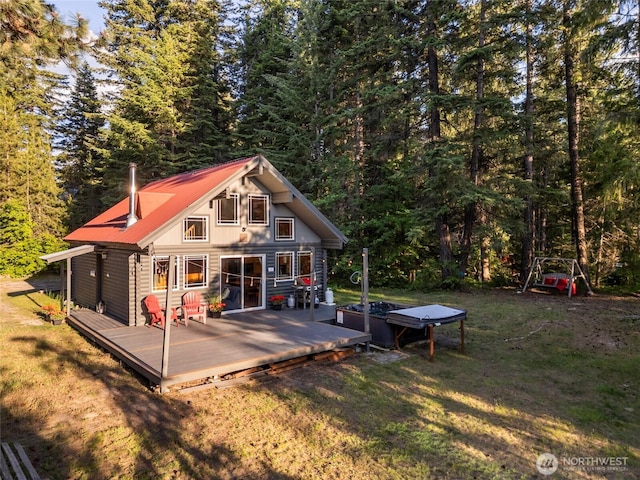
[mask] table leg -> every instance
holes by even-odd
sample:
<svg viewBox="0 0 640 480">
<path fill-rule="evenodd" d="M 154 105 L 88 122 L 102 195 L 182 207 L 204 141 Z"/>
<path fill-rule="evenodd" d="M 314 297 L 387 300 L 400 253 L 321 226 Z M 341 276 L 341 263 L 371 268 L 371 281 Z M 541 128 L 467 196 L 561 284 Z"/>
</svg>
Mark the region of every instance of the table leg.
<svg viewBox="0 0 640 480">
<path fill-rule="evenodd" d="M 433 325 L 428 325 L 429 337 L 430 341 L 429 348 L 429 361 L 433 361 L 434 359 L 434 340 L 433 329 Z"/>
<path fill-rule="evenodd" d="M 398 328 L 396 325 L 395 330 L 395 348 L 398 349 L 400 348 L 400 338 L 406 331 L 408 327 L 404 327 L 403 329 L 398 332 Z"/>
</svg>

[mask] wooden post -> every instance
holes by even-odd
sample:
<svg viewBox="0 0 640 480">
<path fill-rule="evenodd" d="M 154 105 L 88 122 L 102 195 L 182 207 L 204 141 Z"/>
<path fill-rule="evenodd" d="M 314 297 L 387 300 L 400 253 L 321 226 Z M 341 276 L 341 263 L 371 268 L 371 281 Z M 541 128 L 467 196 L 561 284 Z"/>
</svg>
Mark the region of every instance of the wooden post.
<svg viewBox="0 0 640 480">
<path fill-rule="evenodd" d="M 66 316 L 69 317 L 71 308 L 71 277 L 72 273 L 71 264 L 71 259 L 70 257 L 66 259 L 66 298 L 67 302 L 66 311 Z"/>
<path fill-rule="evenodd" d="M 363 248 L 363 254 L 362 252 L 363 260 L 362 289 L 362 296 L 364 315 L 364 333 L 370 333 L 370 322 L 369 295 L 369 279 L 368 256 L 368 248 Z M 369 342 L 367 342 L 366 347 L 369 352 Z"/>
<path fill-rule="evenodd" d="M 568 288 L 568 298 L 571 298 L 572 294 L 573 285 L 574 285 L 575 266 L 577 263 L 574 259 L 572 262 L 569 281 Z"/>
<path fill-rule="evenodd" d="M 315 288 L 317 284 L 315 265 L 315 248 L 312 248 L 311 253 L 311 264 L 310 285 L 309 302 L 310 312 L 309 317 L 312 322 L 314 321 L 315 297 Z M 305 307 L 305 296 L 303 292 L 303 307 Z"/>
<path fill-rule="evenodd" d="M 165 311 L 165 321 L 163 337 L 163 344 L 161 369 L 160 392 L 165 394 L 168 390 L 164 386 L 162 382 L 168 376 L 169 356 L 170 339 L 171 311 L 171 296 L 173 285 L 175 282 L 175 263 L 176 259 L 175 255 L 169 255 L 169 266 L 167 287 Z"/>
<path fill-rule="evenodd" d="M 433 362 L 434 358 L 434 354 L 435 352 L 434 345 L 434 328 L 433 324 L 429 324 L 428 326 L 429 338 L 429 361 Z"/>
<path fill-rule="evenodd" d="M 314 267 L 311 273 L 310 284 L 310 321 L 313 322 L 314 320 L 315 300 L 315 296 L 316 276 L 315 269 Z M 313 254 L 312 256 L 312 262 L 313 260 Z"/>
<path fill-rule="evenodd" d="M 65 264 L 64 262 L 60 262 L 60 302 L 59 308 L 61 311 L 64 310 L 65 287 Z"/>
</svg>

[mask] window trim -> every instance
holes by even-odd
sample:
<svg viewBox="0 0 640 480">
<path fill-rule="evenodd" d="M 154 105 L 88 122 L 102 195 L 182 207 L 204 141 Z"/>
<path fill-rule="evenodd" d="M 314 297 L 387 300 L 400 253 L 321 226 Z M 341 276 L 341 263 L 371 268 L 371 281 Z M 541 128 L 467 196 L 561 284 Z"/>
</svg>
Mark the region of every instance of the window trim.
<svg viewBox="0 0 640 480">
<path fill-rule="evenodd" d="M 295 241 L 295 218 L 291 217 L 275 217 L 275 228 L 274 235 L 275 241 Z M 290 237 L 281 237 L 279 234 L 279 225 L 287 223 L 291 226 L 291 233 Z"/>
<path fill-rule="evenodd" d="M 240 225 L 240 197 L 239 193 L 229 193 L 229 199 L 218 199 L 216 202 L 216 225 L 223 226 L 236 226 Z M 220 208 L 222 200 L 234 200 L 234 220 L 230 221 L 223 221 L 221 218 L 221 208 Z"/>
<path fill-rule="evenodd" d="M 275 266 L 276 270 L 275 275 L 275 280 L 279 282 L 280 281 L 293 281 L 294 277 L 295 267 L 294 261 L 295 261 L 294 251 L 281 251 L 275 253 Z M 280 264 L 279 258 L 289 257 L 291 264 L 289 273 L 287 275 L 289 276 L 281 276 L 280 269 L 279 270 Z"/>
<path fill-rule="evenodd" d="M 153 292 L 166 292 L 167 290 L 166 285 L 165 288 L 157 289 L 156 286 L 155 281 L 156 259 L 163 259 L 169 262 L 169 255 L 153 255 L 151 258 L 151 276 L 150 274 L 151 290 Z M 180 289 L 180 256 L 176 256 L 174 285 L 171 291 L 176 291 Z M 167 277 L 167 283 L 168 281 L 168 275 Z"/>
<path fill-rule="evenodd" d="M 183 223 L 183 233 L 182 238 L 184 242 L 208 242 L 209 238 L 209 215 L 191 215 L 184 218 Z M 191 221 L 198 220 L 203 221 L 203 230 L 204 238 L 187 238 L 187 232 L 188 228 L 187 224 L 191 219 Z"/>
<path fill-rule="evenodd" d="M 248 204 L 247 221 L 248 225 L 255 226 L 268 226 L 270 214 L 269 209 L 270 197 L 266 194 L 248 194 Z M 253 201 L 259 199 L 264 202 L 264 221 L 255 221 L 252 214 L 253 212 Z"/>
<path fill-rule="evenodd" d="M 189 254 L 187 255 L 183 255 L 182 267 L 182 280 L 183 290 L 189 290 L 205 288 L 209 286 L 209 254 Z M 189 285 L 187 277 L 187 262 L 191 259 L 203 260 L 203 280 L 202 284 L 194 285 Z"/>
<path fill-rule="evenodd" d="M 305 250 L 301 251 L 296 251 L 296 276 L 299 277 L 307 276 L 311 276 L 314 270 L 313 265 L 314 260 L 313 257 L 313 252 L 310 250 Z M 304 255 L 310 257 L 310 271 L 307 273 L 301 273 L 300 268 L 302 263 L 299 258 Z"/>
</svg>

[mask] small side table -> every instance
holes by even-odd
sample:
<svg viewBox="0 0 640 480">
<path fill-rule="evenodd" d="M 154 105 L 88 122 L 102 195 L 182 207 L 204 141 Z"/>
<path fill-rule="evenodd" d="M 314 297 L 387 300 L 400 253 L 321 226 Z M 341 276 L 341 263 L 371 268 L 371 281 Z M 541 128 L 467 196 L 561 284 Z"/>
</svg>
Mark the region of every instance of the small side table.
<svg viewBox="0 0 640 480">
<path fill-rule="evenodd" d="M 176 325 L 176 327 L 179 327 L 179 317 L 177 311 L 179 307 L 171 307 L 171 316 L 170 321 L 175 321 Z M 188 321 L 185 317 L 185 326 L 187 326 L 188 325 Z"/>
</svg>

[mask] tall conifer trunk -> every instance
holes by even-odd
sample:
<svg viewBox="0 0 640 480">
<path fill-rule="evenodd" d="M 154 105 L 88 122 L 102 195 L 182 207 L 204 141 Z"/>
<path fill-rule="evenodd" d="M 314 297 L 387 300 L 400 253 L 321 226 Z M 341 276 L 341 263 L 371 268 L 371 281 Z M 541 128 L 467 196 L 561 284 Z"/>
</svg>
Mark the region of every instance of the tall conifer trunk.
<svg viewBox="0 0 640 480">
<path fill-rule="evenodd" d="M 568 140 L 571 175 L 572 215 L 575 232 L 577 260 L 586 277 L 586 281 L 590 283 L 589 278 L 589 265 L 587 247 L 581 172 L 580 168 L 579 145 L 579 135 L 578 128 L 579 120 L 577 90 L 575 75 L 575 54 L 573 50 L 571 34 L 572 26 L 572 13 L 569 1 L 565 1 L 563 13 L 565 77 L 567 104 L 567 118 Z"/>
<path fill-rule="evenodd" d="M 444 280 L 451 276 L 452 249 L 450 229 L 446 213 L 440 213 L 437 217 L 436 222 L 436 226 L 439 242 L 439 256 L 441 267 L 441 278 Z M 429 90 L 432 96 L 436 97 L 440 94 L 439 83 L 438 57 L 437 52 L 431 41 L 427 50 L 428 72 L 429 70 L 428 79 Z M 428 139 L 433 149 L 436 148 L 441 139 L 441 123 L 439 106 L 432 105 L 429 114 L 429 121 Z M 427 16 L 427 35 L 432 38 L 436 36 L 437 31 L 432 9 L 435 8 L 432 2 L 428 2 L 426 6 Z M 434 175 L 432 168 L 428 174 Z"/>
<path fill-rule="evenodd" d="M 481 130 L 484 123 L 484 114 L 482 102 L 484 98 L 484 88 L 485 64 L 483 53 L 480 53 L 476 68 L 476 105 L 474 115 L 474 121 L 472 147 L 469 170 L 471 181 L 476 188 L 480 183 L 480 167 L 482 152 Z M 486 215 L 477 210 L 481 208 L 476 200 L 465 206 L 464 225 L 460 266 L 462 272 L 467 270 L 473 239 L 473 234 L 478 218 L 485 219 Z M 478 36 L 478 51 L 482 52 L 485 47 L 485 38 L 486 4 L 485 0 L 481 0 L 480 5 Z M 488 248 L 489 240 L 484 237 L 481 241 L 481 262 L 480 281 L 490 281 L 490 270 L 488 262 L 484 255 Z"/>
<path fill-rule="evenodd" d="M 526 52 L 526 88 L 524 108 L 525 126 L 525 153 L 523 162 L 524 178 L 529 188 L 525 195 L 524 222 L 524 235 L 522 243 L 522 258 L 520 272 L 520 280 L 524 282 L 527 275 L 529 266 L 532 265 L 535 250 L 534 243 L 536 234 L 535 229 L 535 212 L 533 202 L 534 185 L 533 187 L 534 174 L 533 165 L 534 161 L 533 152 L 534 133 L 533 124 L 533 83 L 534 77 L 533 54 L 533 37 L 530 17 L 532 9 L 532 0 L 526 0 Z"/>
</svg>

